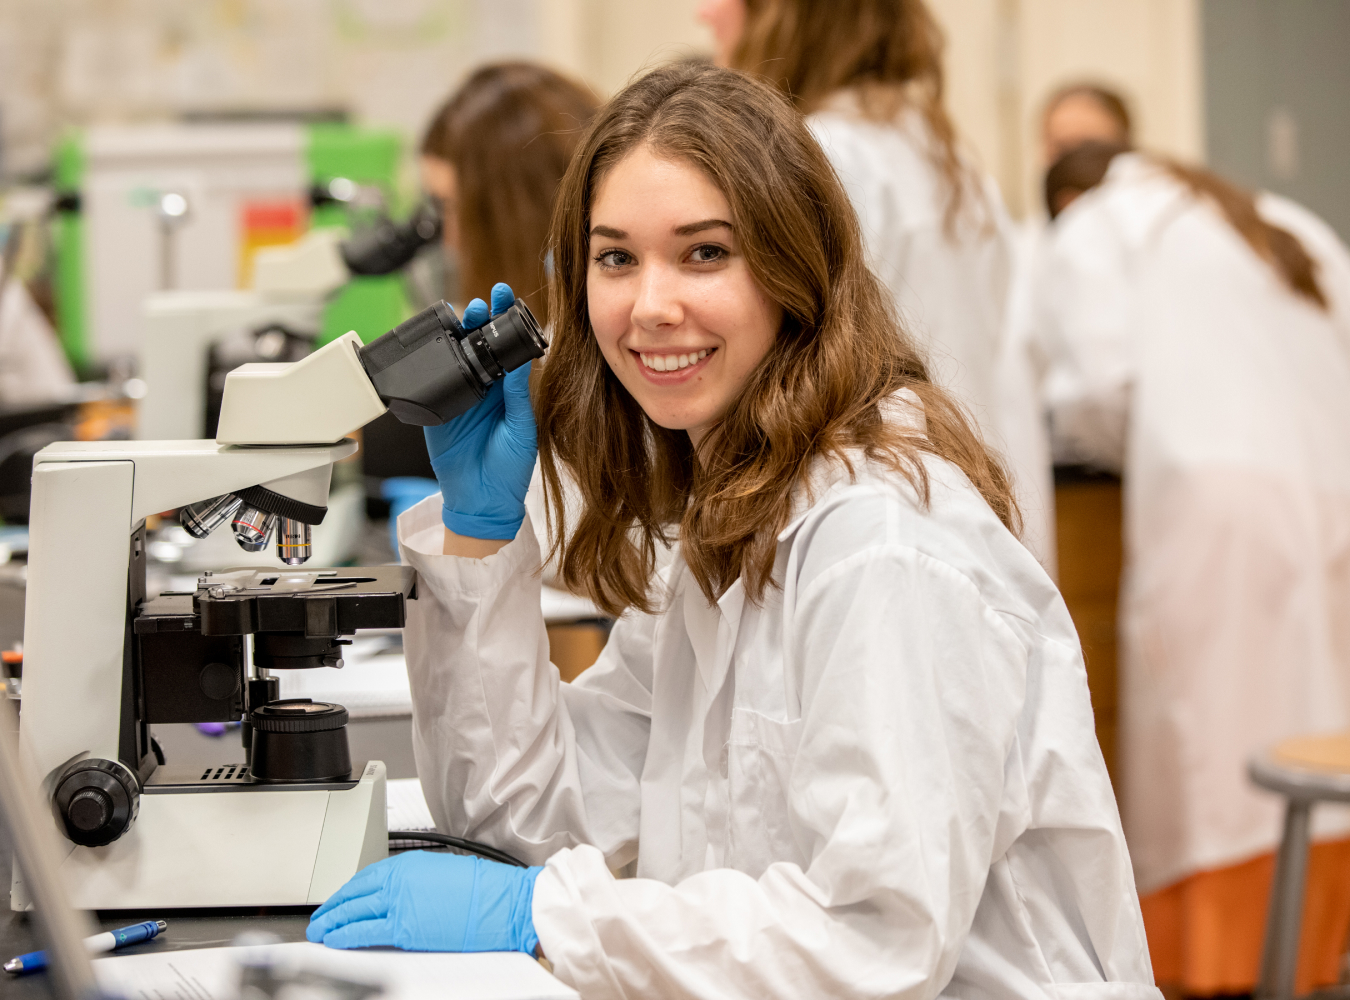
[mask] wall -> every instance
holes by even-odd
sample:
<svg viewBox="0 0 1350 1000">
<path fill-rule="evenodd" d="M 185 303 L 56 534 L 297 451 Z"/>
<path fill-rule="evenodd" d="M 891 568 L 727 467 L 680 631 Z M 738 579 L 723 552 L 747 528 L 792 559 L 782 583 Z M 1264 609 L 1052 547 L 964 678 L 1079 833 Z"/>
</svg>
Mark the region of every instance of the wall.
<svg viewBox="0 0 1350 1000">
<path fill-rule="evenodd" d="M 1213 166 L 1249 186 L 1271 189 L 1300 201 L 1324 217 L 1345 240 L 1350 240 L 1350 188 L 1346 183 L 1345 163 L 1350 159 L 1350 117 L 1344 109 L 1350 90 L 1350 5 L 1341 0 L 1206 0 L 1203 7 L 1207 141 Z"/>
<path fill-rule="evenodd" d="M 101 121 L 164 120 L 188 111 L 342 109 L 362 123 L 394 126 L 415 138 L 436 106 L 476 62 L 511 56 L 541 58 L 585 79 L 604 95 L 613 92 L 643 66 L 706 48 L 705 31 L 693 21 L 694 0 L 649 0 L 643 4 L 613 0 L 192 0 L 0 0 L 0 170 L 9 175 L 40 171 L 61 128 Z"/>
<path fill-rule="evenodd" d="M 695 0 L 193 0 L 0 0 L 0 134 L 8 173 L 40 168 L 60 127 L 100 120 L 164 119 L 189 110 L 343 108 L 364 123 L 394 125 L 415 138 L 434 108 L 474 62 L 511 55 L 540 58 L 585 79 L 605 96 L 645 66 L 711 48 L 706 32 L 694 19 Z M 1039 213 L 1038 118 L 1046 95 L 1067 80 L 1090 78 L 1124 89 L 1138 113 L 1143 144 L 1190 159 L 1202 156 L 1203 141 L 1198 0 L 929 0 L 948 34 L 948 97 L 958 125 L 978 159 L 1000 182 L 1014 214 Z"/>
<path fill-rule="evenodd" d="M 958 124 L 982 164 L 998 179 L 1014 215 L 1041 214 L 1039 188 L 1042 171 L 1038 126 L 1045 101 L 1054 90 L 1070 81 L 1093 80 L 1123 91 L 1136 114 L 1141 145 L 1194 161 L 1204 157 L 1199 15 L 1196 0 L 930 0 L 948 34 L 949 100 Z"/>
</svg>

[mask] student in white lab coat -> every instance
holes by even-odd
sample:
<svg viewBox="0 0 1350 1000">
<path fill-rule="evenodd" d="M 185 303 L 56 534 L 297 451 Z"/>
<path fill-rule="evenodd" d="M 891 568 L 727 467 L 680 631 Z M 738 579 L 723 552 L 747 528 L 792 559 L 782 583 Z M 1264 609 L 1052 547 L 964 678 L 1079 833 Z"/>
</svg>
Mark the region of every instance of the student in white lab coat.
<svg viewBox="0 0 1350 1000">
<path fill-rule="evenodd" d="M 1040 414 L 1030 370 L 1004 338 L 1013 261 L 1012 228 L 995 184 L 964 157 L 944 103 L 943 34 L 922 0 L 701 0 L 698 16 L 712 28 L 719 63 L 762 75 L 792 97 L 834 165 L 860 218 L 870 264 L 891 294 L 909 330 L 929 352 L 935 380 L 951 390 L 974 415 L 987 439 L 1007 457 L 1023 516 L 1023 541 L 1053 571 L 1053 506 L 1048 455 L 1034 424 Z"/>
<path fill-rule="evenodd" d="M 1176 981 L 1188 994 L 1243 993 L 1254 985 L 1272 849 L 1280 836 L 1280 800 L 1249 785 L 1245 768 L 1251 753 L 1292 735 L 1350 729 L 1350 388 L 1350 254 L 1327 226 L 1303 208 L 1267 193 L 1254 197 L 1205 172 L 1099 144 L 1069 153 L 1050 172 L 1047 195 L 1056 220 L 1037 295 L 1040 328 L 1053 361 L 1047 384 L 1057 458 L 1124 473 L 1126 560 L 1121 602 L 1121 792 L 1124 820 L 1161 982 Z M 1312 934 L 1328 943 L 1304 975 L 1334 981 L 1350 912 L 1350 844 L 1327 861 L 1339 867 L 1315 881 Z M 1350 834 L 1345 814 L 1329 809 L 1316 814 L 1322 836 Z"/>
<path fill-rule="evenodd" d="M 69 401 L 75 385 L 74 375 L 54 331 L 18 276 L 8 273 L 5 260 L 0 259 L 0 407 L 16 409 Z"/>
<path fill-rule="evenodd" d="M 848 197 L 801 119 L 772 88 L 734 71 L 686 63 L 655 71 L 622 91 L 599 114 L 561 186 L 554 229 L 553 340 L 531 403 L 528 379 L 516 373 L 432 443 L 444 493 L 403 515 L 399 536 L 420 583 L 405 631 L 421 783 L 440 830 L 491 842 L 539 867 L 525 869 L 449 855 L 407 854 L 369 867 L 316 912 L 309 937 L 337 947 L 384 945 L 426 949 L 538 949 L 585 997 L 1157 997 L 1115 803 L 1095 739 L 1083 663 L 1070 619 L 1052 583 L 1007 527 L 1015 516 L 1005 474 L 928 369 L 869 269 Z M 522 505 L 537 434 L 554 516 L 561 512 L 560 469 L 570 470 L 584 499 L 579 520 L 564 527 L 561 564 L 566 581 L 621 617 L 598 664 L 568 685 L 549 664 L 535 572 L 541 557 Z M 666 532 L 679 538 L 675 563 L 652 585 L 653 550 Z M 611 874 L 636 860 L 636 879 Z"/>
</svg>

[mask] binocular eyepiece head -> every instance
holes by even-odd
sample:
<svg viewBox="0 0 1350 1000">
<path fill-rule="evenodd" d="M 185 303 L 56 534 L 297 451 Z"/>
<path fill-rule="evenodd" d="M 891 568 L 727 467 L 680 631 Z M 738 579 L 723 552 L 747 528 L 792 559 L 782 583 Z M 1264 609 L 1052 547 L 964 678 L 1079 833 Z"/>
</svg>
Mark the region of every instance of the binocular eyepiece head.
<svg viewBox="0 0 1350 1000">
<path fill-rule="evenodd" d="M 520 366 L 544 355 L 548 343 L 538 322 L 525 304 L 519 301 L 478 329 L 466 332 L 452 308 L 442 300 L 359 350 L 363 366 L 382 402 L 404 423 L 423 426 L 437 426 L 467 411 L 484 398 L 492 384 Z"/>
</svg>

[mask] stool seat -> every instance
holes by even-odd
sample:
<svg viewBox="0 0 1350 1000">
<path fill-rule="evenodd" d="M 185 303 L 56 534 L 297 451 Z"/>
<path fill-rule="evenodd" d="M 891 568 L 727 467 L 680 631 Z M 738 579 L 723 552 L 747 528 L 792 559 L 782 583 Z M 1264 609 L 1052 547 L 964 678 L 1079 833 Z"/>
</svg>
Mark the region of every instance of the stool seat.
<svg viewBox="0 0 1350 1000">
<path fill-rule="evenodd" d="M 1273 759 L 1277 762 L 1300 768 L 1345 773 L 1350 774 L 1350 733 L 1293 738 L 1277 745 L 1271 753 Z"/>
<path fill-rule="evenodd" d="M 1350 801 L 1350 733 L 1293 738 L 1251 758 L 1248 769 L 1249 777 L 1257 785 L 1292 799 L 1304 801 Z"/>
<path fill-rule="evenodd" d="M 1286 801 L 1284 828 L 1276 860 L 1259 981 L 1254 994 L 1259 1000 L 1293 1000 L 1310 834 L 1311 807 L 1317 801 L 1350 802 L 1350 732 L 1291 738 L 1249 759 L 1248 776 L 1258 786 L 1282 795 Z"/>
</svg>

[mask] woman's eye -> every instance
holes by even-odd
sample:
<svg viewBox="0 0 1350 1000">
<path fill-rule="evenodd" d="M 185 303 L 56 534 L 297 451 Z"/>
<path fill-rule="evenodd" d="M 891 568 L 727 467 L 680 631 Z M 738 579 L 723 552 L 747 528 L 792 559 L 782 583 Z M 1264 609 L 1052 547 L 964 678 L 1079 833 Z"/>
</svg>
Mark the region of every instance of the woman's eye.
<svg viewBox="0 0 1350 1000">
<path fill-rule="evenodd" d="M 725 248 L 715 245 L 710 244 L 697 246 L 691 251 L 690 260 L 695 263 L 709 263 L 723 260 L 728 256 L 728 252 Z"/>
<path fill-rule="evenodd" d="M 602 252 L 595 257 L 596 262 L 603 268 L 618 269 L 632 262 L 631 254 L 621 250 L 608 250 Z"/>
</svg>

